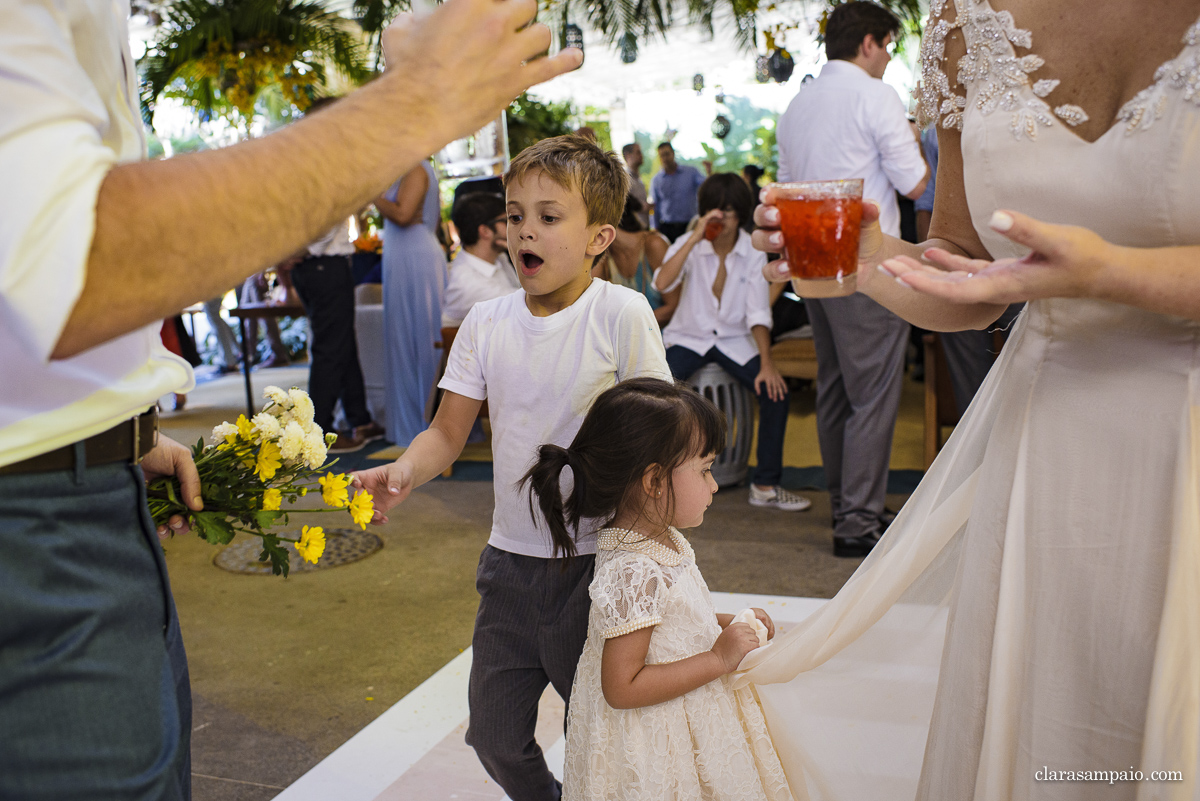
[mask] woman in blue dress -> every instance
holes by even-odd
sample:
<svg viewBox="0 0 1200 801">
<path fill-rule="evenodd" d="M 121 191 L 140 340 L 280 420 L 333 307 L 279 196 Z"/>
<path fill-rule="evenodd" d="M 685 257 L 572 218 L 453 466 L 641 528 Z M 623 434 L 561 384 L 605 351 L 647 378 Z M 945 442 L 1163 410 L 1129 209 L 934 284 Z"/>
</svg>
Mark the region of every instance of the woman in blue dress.
<svg viewBox="0 0 1200 801">
<path fill-rule="evenodd" d="M 434 347 L 440 340 L 441 310 L 447 275 L 445 254 L 435 234 L 440 218 L 440 203 L 436 176 L 430 162 L 423 162 L 390 187 L 375 204 L 384 218 L 383 257 L 383 282 L 386 356 L 387 362 L 387 437 L 397 445 L 408 446 L 414 437 L 427 427 L 426 410 L 440 363 L 440 351 Z"/>
</svg>

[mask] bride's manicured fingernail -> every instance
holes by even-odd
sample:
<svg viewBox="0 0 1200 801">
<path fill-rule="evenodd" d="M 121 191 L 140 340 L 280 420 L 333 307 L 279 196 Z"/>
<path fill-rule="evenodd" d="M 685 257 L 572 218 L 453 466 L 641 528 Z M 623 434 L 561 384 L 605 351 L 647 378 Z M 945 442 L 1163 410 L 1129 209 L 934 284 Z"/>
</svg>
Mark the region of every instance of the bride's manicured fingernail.
<svg viewBox="0 0 1200 801">
<path fill-rule="evenodd" d="M 780 220 L 780 216 L 778 210 L 772 207 L 768 207 L 764 213 L 768 223 L 777 224 Z"/>
<path fill-rule="evenodd" d="M 1002 211 L 995 211 L 989 221 L 989 226 L 999 232 L 1005 232 L 1011 229 L 1014 224 L 1014 220 L 1012 216 Z"/>
<path fill-rule="evenodd" d="M 782 247 L 784 244 L 784 239 L 782 233 L 776 233 L 770 234 L 769 241 L 772 246 L 778 247 Z"/>
</svg>

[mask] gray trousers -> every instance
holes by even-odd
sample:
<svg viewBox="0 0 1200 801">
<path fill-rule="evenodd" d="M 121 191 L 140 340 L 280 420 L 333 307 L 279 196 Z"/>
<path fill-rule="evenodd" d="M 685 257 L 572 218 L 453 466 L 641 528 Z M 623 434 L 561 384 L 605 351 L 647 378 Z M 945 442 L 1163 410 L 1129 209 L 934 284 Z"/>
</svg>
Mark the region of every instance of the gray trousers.
<svg viewBox="0 0 1200 801">
<path fill-rule="evenodd" d="M 472 644 L 473 656 L 469 687 L 470 720 L 466 738 L 489 774 L 514 801 L 559 801 L 562 787 L 550 772 L 535 736 L 539 699 L 548 683 L 569 703 L 573 678 L 586 639 L 590 599 L 588 591 L 594 568 L 594 555 L 579 556 L 568 561 L 522 556 L 486 545 L 481 557 L 476 580 L 480 598 Z"/>
<path fill-rule="evenodd" d="M 187 666 L 162 553 L 147 509 L 141 469 L 117 463 L 77 470 L 0 477 L 0 798 L 25 800 L 184 801 L 190 797 L 189 750 L 191 711 Z"/>
<path fill-rule="evenodd" d="M 891 447 L 900 398 L 909 324 L 866 296 L 857 293 L 848 297 L 806 300 L 818 362 L 817 397 L 816 407 L 819 445 L 830 495 L 835 537 L 859 537 L 881 532 Z"/>
</svg>

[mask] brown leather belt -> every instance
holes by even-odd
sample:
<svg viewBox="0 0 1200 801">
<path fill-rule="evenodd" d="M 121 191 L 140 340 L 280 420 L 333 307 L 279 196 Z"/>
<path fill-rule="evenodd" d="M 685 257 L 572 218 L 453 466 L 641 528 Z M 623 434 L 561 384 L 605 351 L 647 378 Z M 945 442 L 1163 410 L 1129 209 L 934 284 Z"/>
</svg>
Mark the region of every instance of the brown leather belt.
<svg viewBox="0 0 1200 801">
<path fill-rule="evenodd" d="M 154 447 L 157 438 L 158 424 L 157 408 L 152 408 L 142 414 L 83 441 L 88 467 L 118 462 L 140 463 L 141 459 Z M 73 444 L 0 468 L 0 475 L 25 474 L 75 469 L 75 445 Z"/>
</svg>

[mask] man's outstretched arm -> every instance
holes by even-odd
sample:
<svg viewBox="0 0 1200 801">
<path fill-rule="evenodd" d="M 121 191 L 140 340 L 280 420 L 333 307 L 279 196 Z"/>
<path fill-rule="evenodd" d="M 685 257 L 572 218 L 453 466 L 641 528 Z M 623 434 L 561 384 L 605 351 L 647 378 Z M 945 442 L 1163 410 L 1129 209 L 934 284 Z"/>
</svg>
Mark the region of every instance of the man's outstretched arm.
<svg viewBox="0 0 1200 801">
<path fill-rule="evenodd" d="M 479 129 L 526 88 L 579 66 L 581 53 L 572 49 L 548 58 L 535 58 L 550 46 L 550 33 L 544 25 L 523 27 L 536 13 L 535 0 L 450 0 L 427 18 L 397 22 L 383 34 L 388 72 L 327 110 L 266 137 L 220 150 L 114 167 L 103 180 L 97 201 L 96 222 L 83 289 L 51 356 L 64 359 L 177 312 L 191 303 L 208 299 L 320 237 L 445 143 Z"/>
</svg>

